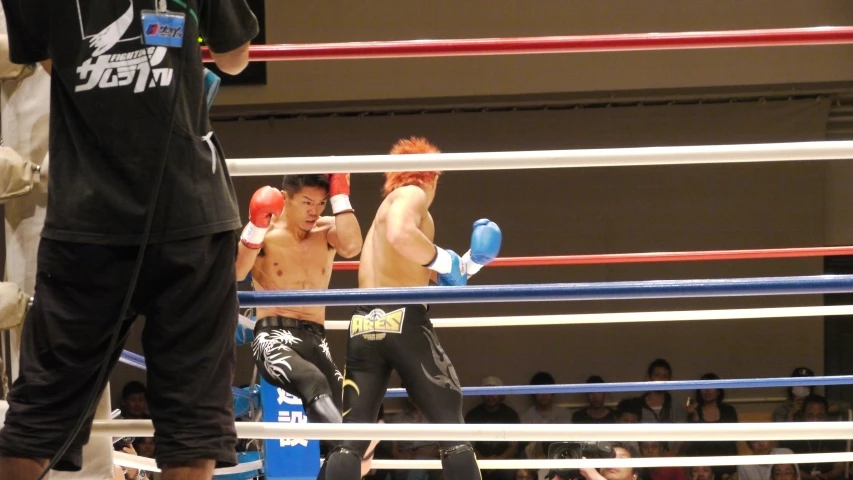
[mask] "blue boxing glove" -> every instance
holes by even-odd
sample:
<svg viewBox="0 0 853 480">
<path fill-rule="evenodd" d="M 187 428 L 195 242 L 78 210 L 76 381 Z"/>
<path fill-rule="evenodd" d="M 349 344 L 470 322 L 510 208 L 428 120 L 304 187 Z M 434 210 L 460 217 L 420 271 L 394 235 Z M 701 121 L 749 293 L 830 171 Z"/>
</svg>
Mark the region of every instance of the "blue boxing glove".
<svg viewBox="0 0 853 480">
<path fill-rule="evenodd" d="M 495 259 L 498 255 L 500 250 L 502 239 L 502 234 L 500 229 L 497 224 L 487 219 L 481 219 L 474 222 L 470 250 L 463 255 L 462 260 L 465 264 L 465 269 L 468 276 L 474 275 L 483 267 Z"/>
<path fill-rule="evenodd" d="M 442 249 L 436 245 L 436 254 L 434 258 L 426 267 L 438 273 L 437 278 L 439 286 L 462 286 L 466 285 L 468 276 L 465 271 L 465 264 L 455 251 Z"/>
<path fill-rule="evenodd" d="M 203 69 L 204 93 L 205 99 L 208 111 L 209 111 L 218 92 L 221 82 L 220 77 L 213 72 L 206 68 Z"/>
</svg>

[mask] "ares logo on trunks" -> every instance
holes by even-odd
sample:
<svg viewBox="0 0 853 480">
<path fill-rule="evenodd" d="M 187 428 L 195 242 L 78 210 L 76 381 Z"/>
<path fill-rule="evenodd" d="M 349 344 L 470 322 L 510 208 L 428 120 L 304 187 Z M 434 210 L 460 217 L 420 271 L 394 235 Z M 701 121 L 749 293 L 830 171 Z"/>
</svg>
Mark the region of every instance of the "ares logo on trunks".
<svg viewBox="0 0 853 480">
<path fill-rule="evenodd" d="M 350 322 L 350 337 L 363 336 L 367 340 L 382 340 L 389 333 L 401 333 L 405 314 L 405 307 L 388 313 L 381 309 L 375 309 L 371 311 L 366 315 L 353 315 Z"/>
</svg>

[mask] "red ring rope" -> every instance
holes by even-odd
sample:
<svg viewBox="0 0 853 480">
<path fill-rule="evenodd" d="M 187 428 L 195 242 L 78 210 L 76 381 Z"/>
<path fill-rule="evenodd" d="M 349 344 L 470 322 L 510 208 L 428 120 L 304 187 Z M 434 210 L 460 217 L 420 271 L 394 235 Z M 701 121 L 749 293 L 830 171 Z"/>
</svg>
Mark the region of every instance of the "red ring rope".
<svg viewBox="0 0 853 480">
<path fill-rule="evenodd" d="M 258 61 L 356 59 L 518 54 L 688 49 L 847 44 L 853 43 L 853 27 L 817 27 L 804 28 L 694 32 L 569 36 L 425 40 L 302 44 L 256 45 L 250 47 L 250 60 Z M 202 54 L 206 62 L 211 60 L 209 50 L 204 46 Z"/>
<path fill-rule="evenodd" d="M 488 267 L 553 266 L 592 264 L 638 263 L 695 261 L 760 259 L 817 257 L 843 255 L 853 255 L 853 246 L 835 247 L 789 248 L 680 252 L 607 254 L 550 256 L 514 257 L 496 258 Z M 334 263 L 334 270 L 358 270 L 358 261 L 339 261 Z"/>
</svg>

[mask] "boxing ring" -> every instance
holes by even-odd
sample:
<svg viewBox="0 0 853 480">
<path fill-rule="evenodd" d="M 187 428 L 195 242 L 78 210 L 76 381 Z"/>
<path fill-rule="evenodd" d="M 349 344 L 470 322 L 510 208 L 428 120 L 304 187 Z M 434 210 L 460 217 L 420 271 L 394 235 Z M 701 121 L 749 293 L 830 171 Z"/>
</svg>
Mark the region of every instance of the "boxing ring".
<svg viewBox="0 0 853 480">
<path fill-rule="evenodd" d="M 356 173 L 421 170 L 507 170 L 733 163 L 833 161 L 853 159 L 853 140 L 792 143 L 541 151 L 234 159 L 227 161 L 232 176 L 299 174 L 342 171 Z M 341 289 L 322 291 L 239 292 L 241 307 L 423 303 L 478 303 L 688 298 L 853 293 L 853 275 L 814 275 L 810 276 L 503 285 L 452 287 Z M 518 425 L 292 424 L 268 422 L 237 422 L 238 437 L 246 439 L 376 439 L 380 440 L 621 441 L 658 440 L 664 441 L 836 439 L 853 439 L 853 424 L 842 422 L 792 423 L 587 425 Z M 588 52 L 845 44 L 853 43 L 853 27 L 822 27 L 816 28 L 559 37 L 408 41 L 329 44 L 251 46 L 251 61 L 287 61 Z M 787 318 L 853 314 L 853 305 L 790 307 L 432 319 L 436 328 L 461 328 Z M 549 266 L 797 258 L 853 254 L 853 246 L 767 249 L 498 258 L 489 267 Z M 480 460 L 482 469 L 689 466 L 853 461 L 853 452 L 813 454 L 570 460 Z M 656 390 L 689 390 L 714 387 L 732 389 L 853 384 L 853 375 L 798 378 L 747 378 L 720 380 L 655 382 Z M 649 382 L 462 388 L 462 395 L 510 395 L 648 391 Z M 94 421 L 92 434 L 111 437 L 152 436 L 151 421 L 124 420 Z M 440 469 L 438 460 L 374 460 L 372 469 Z M 263 459 L 253 459 L 235 467 L 217 470 L 217 475 L 241 475 L 263 469 Z M 116 452 L 115 463 L 156 472 L 153 461 Z M 126 351 L 120 361 L 144 369 L 144 358 Z M 235 397 L 254 406 L 257 393 L 234 388 Z M 335 270 L 356 270 L 359 262 L 335 262 Z M 347 330 L 349 322 L 329 320 L 326 329 Z M 387 399 L 406 396 L 403 389 L 388 389 Z"/>
</svg>

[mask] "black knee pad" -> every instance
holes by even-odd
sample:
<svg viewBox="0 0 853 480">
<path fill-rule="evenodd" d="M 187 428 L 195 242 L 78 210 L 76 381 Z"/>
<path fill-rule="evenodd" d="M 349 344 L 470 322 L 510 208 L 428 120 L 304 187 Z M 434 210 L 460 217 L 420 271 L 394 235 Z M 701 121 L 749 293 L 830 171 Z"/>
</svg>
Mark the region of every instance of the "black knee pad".
<svg viewBox="0 0 853 480">
<path fill-rule="evenodd" d="M 329 395 L 323 394 L 312 399 L 305 407 L 306 413 L 311 423 L 342 423 L 342 416 L 340 412 Z"/>
<path fill-rule="evenodd" d="M 481 476 L 474 451 L 470 443 L 463 443 L 458 445 L 446 446 L 442 446 L 439 451 L 445 480 L 481 480 Z"/>
<path fill-rule="evenodd" d="M 325 472 L 326 478 L 337 480 L 361 480 L 361 455 L 355 451 L 345 447 L 337 446 L 329 456 L 325 463 Z"/>
</svg>

